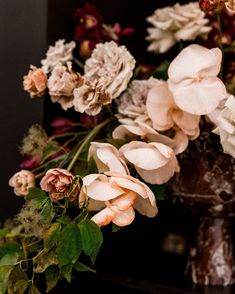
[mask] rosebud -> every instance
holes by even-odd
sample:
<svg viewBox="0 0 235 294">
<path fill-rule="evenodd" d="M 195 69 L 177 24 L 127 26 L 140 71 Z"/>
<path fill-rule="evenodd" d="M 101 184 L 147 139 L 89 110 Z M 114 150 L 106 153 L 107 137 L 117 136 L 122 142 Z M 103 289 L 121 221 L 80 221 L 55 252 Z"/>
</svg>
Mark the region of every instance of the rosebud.
<svg viewBox="0 0 235 294">
<path fill-rule="evenodd" d="M 86 114 L 81 114 L 80 117 L 80 122 L 82 125 L 84 127 L 88 129 L 95 127 L 96 125 L 100 123 L 103 119 L 104 118 L 100 115 L 94 116 L 90 116 Z"/>
<path fill-rule="evenodd" d="M 84 40 L 86 41 L 81 42 L 79 48 L 79 54 L 82 58 L 87 59 L 90 57 L 92 52 L 93 48 L 92 42 L 88 40 Z"/>
<path fill-rule="evenodd" d="M 219 11 L 223 8 L 224 4 L 224 0 L 199 0 L 199 5 L 202 11 L 203 11 L 208 14 L 211 14 Z"/>
</svg>

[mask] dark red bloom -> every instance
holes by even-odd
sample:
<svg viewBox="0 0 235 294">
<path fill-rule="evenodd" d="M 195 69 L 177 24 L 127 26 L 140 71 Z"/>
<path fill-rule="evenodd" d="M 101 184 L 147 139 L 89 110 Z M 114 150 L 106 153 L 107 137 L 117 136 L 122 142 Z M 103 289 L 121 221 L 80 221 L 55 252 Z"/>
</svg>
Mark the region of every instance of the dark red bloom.
<svg viewBox="0 0 235 294">
<path fill-rule="evenodd" d="M 38 155 L 34 155 L 36 156 L 26 156 L 22 162 L 21 161 L 20 168 L 22 169 L 31 170 L 39 166 L 39 165 L 41 161 L 41 157 Z"/>
<path fill-rule="evenodd" d="M 208 14 L 211 14 L 217 12 L 223 8 L 224 6 L 224 1 L 222 0 L 199 0 L 199 5 L 202 11 L 203 11 Z"/>
<path fill-rule="evenodd" d="M 91 129 L 95 127 L 98 124 L 104 120 L 104 118 L 100 115 L 94 116 L 90 116 L 84 113 L 80 115 L 80 122 L 84 128 L 90 129 L 91 127 Z"/>
<path fill-rule="evenodd" d="M 68 118 L 62 117 L 55 117 L 52 121 L 51 123 L 51 127 L 55 130 L 53 130 L 53 135 L 61 134 L 74 129 L 74 123 L 70 120 Z"/>
</svg>

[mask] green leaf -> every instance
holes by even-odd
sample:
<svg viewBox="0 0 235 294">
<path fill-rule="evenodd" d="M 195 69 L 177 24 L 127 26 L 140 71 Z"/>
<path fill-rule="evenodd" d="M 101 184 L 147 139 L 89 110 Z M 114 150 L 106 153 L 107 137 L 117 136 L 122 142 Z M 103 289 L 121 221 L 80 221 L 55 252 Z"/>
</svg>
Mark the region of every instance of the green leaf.
<svg viewBox="0 0 235 294">
<path fill-rule="evenodd" d="M 28 288 L 29 282 L 30 281 L 24 280 L 18 280 L 15 284 L 12 292 L 8 290 L 8 294 L 14 293 L 14 294 L 18 293 L 16 294 L 24 294 L 27 288 Z"/>
<path fill-rule="evenodd" d="M 62 224 L 68 224 L 72 222 L 71 218 L 67 215 L 65 215 L 61 217 L 56 219 L 56 221 Z"/>
<path fill-rule="evenodd" d="M 82 246 L 85 253 L 90 257 L 93 264 L 94 264 L 97 255 L 99 251 L 103 241 L 103 238 L 102 233 L 100 229 L 93 221 L 89 220 L 84 220 L 86 221 L 82 221 L 79 225 L 80 230 L 82 239 Z"/>
<path fill-rule="evenodd" d="M 17 252 L 12 252 L 14 253 L 9 253 L 4 255 L 0 260 L 0 266 L 13 265 L 15 265 L 18 259 L 19 255 Z"/>
<path fill-rule="evenodd" d="M 0 266 L 0 294 L 4 294 L 6 292 L 8 284 L 8 282 L 11 272 L 12 271 L 14 267 L 12 266 L 6 265 L 4 266 Z"/>
<path fill-rule="evenodd" d="M 58 282 L 60 276 L 60 272 L 58 267 L 56 266 L 52 266 L 48 267 L 45 273 L 46 283 L 47 287 L 46 292 L 47 293 L 53 289 L 56 285 Z"/>
<path fill-rule="evenodd" d="M 82 250 L 82 246 L 81 235 L 79 231 L 78 227 L 75 223 L 71 223 L 67 225 L 66 225 L 61 234 L 58 244 L 56 252 L 58 257 L 59 265 L 60 269 L 61 268 L 66 265 L 73 263 L 75 263 L 80 255 Z"/>
<path fill-rule="evenodd" d="M 60 272 L 62 277 L 66 279 L 68 283 L 71 283 L 71 277 L 73 266 L 73 264 L 69 264 L 69 265 L 64 266 L 61 268 L 61 272 Z"/>
<path fill-rule="evenodd" d="M 153 77 L 160 79 L 167 80 L 168 78 L 168 70 L 170 63 L 170 61 L 166 60 L 164 61 L 158 66 L 156 70 L 153 74 Z"/>
<path fill-rule="evenodd" d="M 8 294 L 24 294 L 29 284 L 29 280 L 27 275 L 22 271 L 20 267 L 14 267 L 14 268 L 11 273 L 10 276 L 8 283 Z"/>
<path fill-rule="evenodd" d="M 58 264 L 58 260 L 56 255 L 55 250 L 50 250 L 52 251 L 47 252 L 44 254 L 39 255 L 34 261 L 35 265 L 34 272 L 39 273 L 43 273 L 48 267 L 52 265 L 56 265 Z"/>
<path fill-rule="evenodd" d="M 154 194 L 156 198 L 156 199 L 160 201 L 165 199 L 165 192 L 166 186 L 165 184 L 161 185 L 149 185 L 151 184 L 148 185 L 150 189 L 151 189 Z"/>
<path fill-rule="evenodd" d="M 41 213 L 40 211 L 40 215 L 39 218 L 42 223 L 47 224 L 51 223 L 51 222 L 53 219 L 55 215 L 55 211 L 53 206 L 51 202 L 47 199 L 48 200 L 44 203 Z"/>
<path fill-rule="evenodd" d="M 46 193 L 40 189 L 38 188 L 30 188 L 29 190 L 29 194 L 27 196 L 27 200 L 30 200 L 32 205 L 33 206 L 37 209 L 39 209 L 48 201 L 48 197 Z"/>
<path fill-rule="evenodd" d="M 5 229 L 0 229 L 0 239 L 4 238 L 9 232 L 9 230 L 8 230 L 4 228 Z"/>
<path fill-rule="evenodd" d="M 59 223 L 52 223 L 50 227 L 44 234 L 43 240 L 44 242 L 44 247 L 48 250 L 49 250 L 57 243 L 59 235 L 60 235 L 61 228 L 61 224 Z"/>
<path fill-rule="evenodd" d="M 4 255 L 9 254 L 18 253 L 20 255 L 22 252 L 22 250 L 18 244 L 14 242 L 10 243 L 2 244 L 0 247 L 0 260 Z"/>
<path fill-rule="evenodd" d="M 74 264 L 74 267 L 73 267 L 76 271 L 81 272 L 87 272 L 87 271 L 91 272 L 96 273 L 96 271 L 90 267 L 78 261 Z"/>
</svg>

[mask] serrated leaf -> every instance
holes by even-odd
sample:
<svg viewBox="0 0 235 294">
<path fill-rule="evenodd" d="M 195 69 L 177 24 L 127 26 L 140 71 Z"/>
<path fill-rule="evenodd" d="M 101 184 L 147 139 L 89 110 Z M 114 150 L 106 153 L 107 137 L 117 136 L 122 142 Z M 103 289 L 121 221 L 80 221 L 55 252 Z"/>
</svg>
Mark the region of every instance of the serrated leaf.
<svg viewBox="0 0 235 294">
<path fill-rule="evenodd" d="M 71 223 L 67 225 L 66 225 L 62 232 L 61 233 L 56 252 L 57 254 L 59 263 L 59 267 L 61 268 L 66 265 L 70 264 L 75 263 L 80 255 L 82 250 L 82 246 L 81 235 L 77 225 L 75 223 Z"/>
<path fill-rule="evenodd" d="M 52 223 L 50 227 L 44 234 L 43 240 L 44 244 L 44 247 L 48 250 L 49 250 L 57 243 L 58 239 L 61 229 L 61 224 L 59 223 Z"/>
<path fill-rule="evenodd" d="M 73 264 L 70 264 L 62 267 L 60 272 L 62 277 L 66 279 L 68 283 L 71 283 L 71 277 L 73 266 Z"/>
<path fill-rule="evenodd" d="M 47 293 L 53 289 L 56 285 L 58 282 L 60 276 L 60 272 L 58 267 L 56 266 L 52 266 L 48 267 L 45 273 L 46 283 L 47 287 L 46 292 Z"/>
<path fill-rule="evenodd" d="M 56 255 L 55 250 L 50 250 L 52 251 L 47 252 L 44 254 L 39 255 L 34 261 L 35 265 L 34 272 L 39 273 L 43 273 L 48 267 L 52 265 L 56 265 L 58 264 L 58 260 Z"/>
<path fill-rule="evenodd" d="M 37 209 L 39 209 L 48 201 L 48 197 L 46 193 L 40 189 L 38 188 L 30 188 L 29 190 L 29 194 L 27 196 L 27 200 L 30 200 L 32 205 L 33 206 Z"/>
<path fill-rule="evenodd" d="M 39 218 L 42 223 L 47 224 L 51 223 L 51 222 L 53 219 L 55 215 L 55 211 L 53 206 L 51 202 L 47 199 L 47 200 L 44 204 L 41 212 L 40 213 Z"/>
<path fill-rule="evenodd" d="M 82 247 L 85 253 L 90 257 L 93 264 L 94 264 L 97 255 L 99 251 L 103 241 L 103 238 L 102 233 L 100 229 L 93 221 L 89 220 L 84 220 L 86 221 L 82 221 L 79 225 L 80 230 L 82 239 Z"/>
<path fill-rule="evenodd" d="M 87 272 L 87 271 L 91 272 L 96 273 L 96 271 L 90 267 L 78 261 L 74 264 L 73 268 L 77 271 L 80 272 Z"/>
</svg>

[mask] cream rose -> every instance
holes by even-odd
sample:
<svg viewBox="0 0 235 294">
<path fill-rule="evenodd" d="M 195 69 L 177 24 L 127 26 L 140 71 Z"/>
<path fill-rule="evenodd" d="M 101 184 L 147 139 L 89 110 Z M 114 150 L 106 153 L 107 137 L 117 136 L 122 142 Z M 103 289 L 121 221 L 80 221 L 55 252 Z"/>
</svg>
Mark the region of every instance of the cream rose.
<svg viewBox="0 0 235 294">
<path fill-rule="evenodd" d="M 48 81 L 48 85 L 49 93 L 53 102 L 58 102 L 64 110 L 68 110 L 67 109 L 72 107 L 73 105 L 73 101 L 74 97 L 73 95 L 73 91 L 80 81 L 81 79 L 83 82 L 83 78 L 77 74 L 73 72 L 71 67 L 71 63 L 67 63 L 67 67 L 61 64 L 57 64 L 54 68 Z"/>
<path fill-rule="evenodd" d="M 229 154 L 233 157 L 235 158 L 235 98 L 232 94 L 227 100 L 225 104 L 224 109 L 222 110 L 217 118 L 217 124 L 218 126 L 213 132 L 220 136 L 221 143 L 223 148 L 224 152 Z"/>
<path fill-rule="evenodd" d="M 84 77 L 93 83 L 99 83 L 99 85 L 102 85 L 103 89 L 109 93 L 113 99 L 118 97 L 126 88 L 133 74 L 133 70 L 135 66 L 135 60 L 126 48 L 125 46 L 118 46 L 115 42 L 111 41 L 112 42 L 101 43 L 97 45 L 95 49 L 94 49 L 90 58 L 86 60 L 84 71 Z"/>
<path fill-rule="evenodd" d="M 56 41 L 54 46 L 50 46 L 46 54 L 46 58 L 42 60 L 41 59 L 42 69 L 45 73 L 52 71 L 55 66 L 60 63 L 61 64 L 65 64 L 69 61 L 72 60 L 73 56 L 72 52 L 75 47 L 76 47 L 76 44 L 73 40 L 69 43 L 65 43 L 65 42 L 66 41 L 63 39 Z"/>
<path fill-rule="evenodd" d="M 167 51 L 174 45 L 181 40 L 186 41 L 190 41 L 195 40 L 198 36 L 202 37 L 206 37 L 210 31 L 211 27 L 207 25 L 209 21 L 206 17 L 205 13 L 200 9 L 198 2 L 190 2 L 190 3 L 182 5 L 178 3 L 171 7 L 166 7 L 155 10 L 154 14 L 146 19 L 147 21 L 152 24 L 153 27 L 148 28 L 148 34 L 147 40 L 151 42 L 148 48 L 148 51 L 152 51 L 156 53 L 163 53 Z"/>
<path fill-rule="evenodd" d="M 21 170 L 11 177 L 9 181 L 9 185 L 14 188 L 14 193 L 18 196 L 27 196 L 28 192 L 29 192 L 29 188 L 34 187 L 35 187 L 35 175 L 31 172 L 27 170 Z"/>
</svg>

